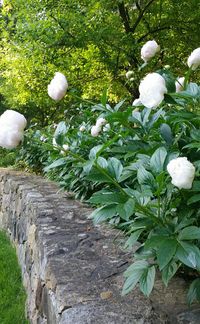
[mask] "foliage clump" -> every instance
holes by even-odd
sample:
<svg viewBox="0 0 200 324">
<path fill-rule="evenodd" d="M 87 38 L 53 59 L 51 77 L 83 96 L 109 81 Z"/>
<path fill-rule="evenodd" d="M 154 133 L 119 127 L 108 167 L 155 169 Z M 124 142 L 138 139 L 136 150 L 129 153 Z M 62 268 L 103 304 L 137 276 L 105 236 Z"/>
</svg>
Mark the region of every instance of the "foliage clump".
<svg viewBox="0 0 200 324">
<path fill-rule="evenodd" d="M 198 110 L 200 99 L 200 89 L 197 84 L 189 81 L 192 70 L 191 66 L 184 76 L 184 82 L 180 88 L 175 87 L 177 80 L 169 69 L 164 68 L 150 74 L 150 81 L 148 75 L 141 82 L 139 98 L 131 106 L 123 100 L 113 106 L 108 103 L 106 90 L 99 104 L 87 104 L 77 107 L 79 114 L 70 119 L 66 119 L 60 122 L 45 129 L 38 130 L 30 129 L 26 133 L 24 142 L 20 152 L 22 158 L 33 169 L 43 172 L 49 177 L 58 181 L 63 188 L 74 193 L 75 197 L 89 202 L 96 207 L 91 216 L 95 224 L 106 221 L 124 231 L 126 237 L 125 248 L 131 249 L 138 240 L 141 244 L 134 255 L 134 262 L 125 272 L 125 283 L 123 289 L 123 294 L 127 294 L 139 283 L 141 291 L 148 296 L 152 291 L 157 270 L 161 272 L 163 282 L 166 286 L 175 274 L 181 272 L 193 272 L 195 280 L 191 284 L 188 294 L 188 302 L 199 300 L 200 243 L 200 180 L 199 176 L 200 172 L 200 116 Z"/>
</svg>

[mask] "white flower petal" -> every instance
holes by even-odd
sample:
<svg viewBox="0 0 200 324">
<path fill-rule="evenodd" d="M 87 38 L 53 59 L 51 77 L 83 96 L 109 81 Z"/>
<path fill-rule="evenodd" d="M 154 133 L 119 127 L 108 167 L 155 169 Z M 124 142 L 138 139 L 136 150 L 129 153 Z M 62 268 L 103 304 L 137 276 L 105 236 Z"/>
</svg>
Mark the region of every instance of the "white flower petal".
<svg viewBox="0 0 200 324">
<path fill-rule="evenodd" d="M 187 63 L 189 67 L 193 70 L 197 69 L 199 67 L 200 63 L 200 47 L 196 49 L 195 49 L 188 58 Z"/>
<path fill-rule="evenodd" d="M 97 119 L 96 124 L 97 127 L 100 127 L 106 124 L 107 122 L 104 118 L 100 117 L 101 118 Z"/>
<path fill-rule="evenodd" d="M 165 80 L 160 74 L 156 73 L 150 73 L 142 80 L 139 86 L 140 97 L 139 98 L 141 102 L 145 107 L 150 108 L 155 108 L 160 105 L 164 98 L 164 94 L 168 92 L 166 87 Z"/>
<path fill-rule="evenodd" d="M 97 137 L 99 134 L 101 130 L 101 128 L 95 125 L 93 126 L 92 126 L 91 130 L 91 134 L 93 137 Z"/>
<path fill-rule="evenodd" d="M 194 165 L 190 162 L 188 161 L 186 157 L 179 157 L 175 159 L 174 159 L 169 162 L 167 166 L 167 170 L 170 175 L 172 179 L 172 184 L 180 189 L 191 189 L 195 174 L 195 169 Z"/>
<path fill-rule="evenodd" d="M 65 76 L 61 73 L 60 72 L 56 72 L 54 78 L 53 78 L 48 86 L 48 94 L 53 100 L 58 101 L 62 99 L 65 95 L 68 87 L 68 83 Z"/>
<path fill-rule="evenodd" d="M 143 62 L 147 62 L 152 58 L 160 51 L 160 47 L 155 40 L 151 40 L 153 41 L 147 41 L 149 42 L 145 43 L 141 49 L 141 58 L 145 61 Z"/>
<path fill-rule="evenodd" d="M 184 85 L 185 77 L 180 77 L 180 79 L 179 77 L 175 83 L 176 88 L 176 92 L 180 92 L 184 90 L 183 86 L 184 88 Z"/>
</svg>

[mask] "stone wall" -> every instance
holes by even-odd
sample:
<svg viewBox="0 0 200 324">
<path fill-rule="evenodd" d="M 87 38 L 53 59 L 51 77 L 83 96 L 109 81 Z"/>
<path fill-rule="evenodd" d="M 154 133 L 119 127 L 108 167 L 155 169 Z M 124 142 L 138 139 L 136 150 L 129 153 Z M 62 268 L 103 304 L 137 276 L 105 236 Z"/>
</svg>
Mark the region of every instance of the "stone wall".
<svg viewBox="0 0 200 324">
<path fill-rule="evenodd" d="M 137 288 L 129 296 L 121 297 L 121 291 L 123 283 L 123 278 L 122 274 L 131 260 L 130 255 L 122 250 L 120 246 L 120 234 L 104 226 L 93 226 L 92 222 L 87 218 L 90 212 L 89 208 L 67 197 L 65 193 L 61 193 L 56 185 L 43 179 L 43 178 L 6 169 L 0 169 L 0 228 L 5 229 L 11 240 L 15 244 L 19 262 L 22 270 L 23 283 L 27 292 L 27 315 L 31 324 L 128 324 L 199 323 L 200 313 L 196 307 L 188 312 L 182 292 L 183 286 L 179 281 L 172 285 L 176 287 L 174 297 L 172 291 L 168 289 L 163 292 L 163 287 L 158 279 L 152 300 L 145 298 Z M 180 302 L 176 299 L 180 297 Z M 189 317 L 189 321 L 184 320 Z"/>
</svg>

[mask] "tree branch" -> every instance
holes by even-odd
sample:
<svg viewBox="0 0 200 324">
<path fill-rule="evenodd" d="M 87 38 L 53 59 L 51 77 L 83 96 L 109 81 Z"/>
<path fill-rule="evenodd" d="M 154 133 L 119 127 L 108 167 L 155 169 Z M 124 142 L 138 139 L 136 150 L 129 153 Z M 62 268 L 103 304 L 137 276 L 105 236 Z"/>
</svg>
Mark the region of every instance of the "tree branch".
<svg viewBox="0 0 200 324">
<path fill-rule="evenodd" d="M 149 35 L 156 33 L 163 30 L 169 30 L 173 28 L 173 26 L 162 26 L 164 27 L 159 27 L 153 30 L 151 30 L 147 33 L 142 36 L 138 39 L 138 43 L 139 43 Z M 187 28 L 181 27 L 180 30 L 189 31 L 187 30 L 191 31 L 191 28 Z M 177 25 L 176 28 L 178 29 Z"/>
<path fill-rule="evenodd" d="M 135 32 L 136 29 L 143 17 L 146 11 L 149 7 L 155 0 L 150 0 L 147 4 L 143 9 L 141 9 L 138 3 L 138 1 L 136 1 L 136 5 L 139 11 L 139 15 L 138 18 L 137 18 L 135 23 L 131 29 L 132 32 Z"/>
<path fill-rule="evenodd" d="M 129 17 L 127 11 L 125 7 L 124 2 L 120 3 L 119 2 L 118 7 L 119 13 L 123 23 L 126 33 L 134 32 L 133 31 L 131 27 L 130 28 Z"/>
<path fill-rule="evenodd" d="M 171 26 L 163 26 L 159 27 L 155 29 L 150 30 L 145 34 L 138 39 L 138 43 L 139 43 L 149 35 L 156 33 L 163 30 L 169 30 L 173 27 Z"/>
</svg>

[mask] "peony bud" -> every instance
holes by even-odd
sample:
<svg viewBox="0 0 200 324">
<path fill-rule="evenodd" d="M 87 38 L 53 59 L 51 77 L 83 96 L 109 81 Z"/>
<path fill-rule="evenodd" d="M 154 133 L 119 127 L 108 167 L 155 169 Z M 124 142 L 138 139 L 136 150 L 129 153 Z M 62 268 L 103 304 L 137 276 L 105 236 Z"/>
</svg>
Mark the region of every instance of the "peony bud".
<svg viewBox="0 0 200 324">
<path fill-rule="evenodd" d="M 133 77 L 134 73 L 133 71 L 128 71 L 126 74 L 126 78 L 129 79 Z"/>
<path fill-rule="evenodd" d="M 96 124 L 97 127 L 101 127 L 107 123 L 107 122 L 104 118 L 100 117 L 102 118 L 97 119 Z"/>
<path fill-rule="evenodd" d="M 180 92 L 184 90 L 184 85 L 185 77 L 181 77 L 180 79 L 179 77 L 175 83 L 176 88 L 176 92 Z"/>
<path fill-rule="evenodd" d="M 97 137 L 99 134 L 101 130 L 101 127 L 96 126 L 98 125 L 93 125 L 95 126 L 92 126 L 91 130 L 91 134 L 93 137 Z"/>
<path fill-rule="evenodd" d="M 68 144 L 64 144 L 62 147 L 63 147 L 64 151 L 68 151 L 69 149 L 69 145 Z"/>
<path fill-rule="evenodd" d="M 140 97 L 139 98 L 141 102 L 145 107 L 150 108 L 155 108 L 160 105 L 164 98 L 164 94 L 168 92 L 166 87 L 165 80 L 160 74 L 156 73 L 150 73 L 142 80 L 139 86 Z"/>
<path fill-rule="evenodd" d="M 68 83 L 65 77 L 62 73 L 58 72 L 56 72 L 54 78 L 53 78 L 48 86 L 48 94 L 53 100 L 58 101 L 62 99 L 65 95 L 68 87 Z"/>
<path fill-rule="evenodd" d="M 200 48 L 198 48 L 194 50 L 188 58 L 187 63 L 189 67 L 193 70 L 197 69 L 200 64 Z"/>
<path fill-rule="evenodd" d="M 169 162 L 167 166 L 167 170 L 170 175 L 172 179 L 172 184 L 180 189 L 191 189 L 195 174 L 195 168 L 192 163 L 188 161 L 186 157 L 179 157 L 175 159 L 174 159 Z"/>
<path fill-rule="evenodd" d="M 42 135 L 41 134 L 40 139 L 42 142 L 46 142 L 47 140 L 48 139 L 44 136 Z"/>
<path fill-rule="evenodd" d="M 141 58 L 145 61 L 143 62 L 147 62 L 156 55 L 156 53 L 160 51 L 160 47 L 155 40 L 151 40 L 153 41 L 149 41 L 145 44 L 143 46 L 141 49 Z"/>
<path fill-rule="evenodd" d="M 83 124 L 82 127 L 81 125 L 79 129 L 82 133 L 83 132 L 87 129 L 86 128 Z"/>
<path fill-rule="evenodd" d="M 55 138 L 53 138 L 52 142 L 53 146 L 57 148 L 59 145 L 57 143 Z"/>
</svg>

